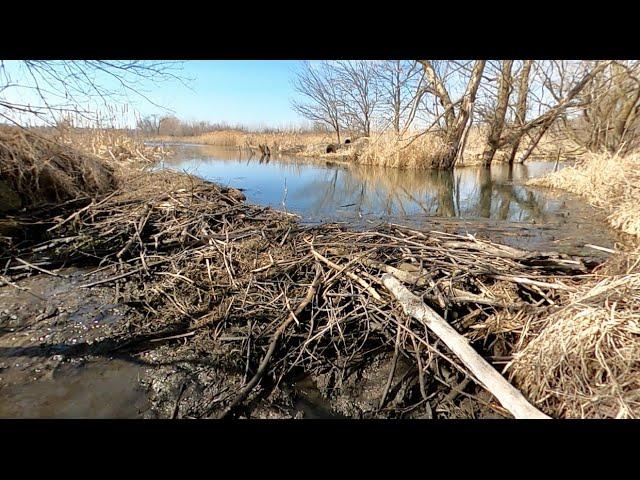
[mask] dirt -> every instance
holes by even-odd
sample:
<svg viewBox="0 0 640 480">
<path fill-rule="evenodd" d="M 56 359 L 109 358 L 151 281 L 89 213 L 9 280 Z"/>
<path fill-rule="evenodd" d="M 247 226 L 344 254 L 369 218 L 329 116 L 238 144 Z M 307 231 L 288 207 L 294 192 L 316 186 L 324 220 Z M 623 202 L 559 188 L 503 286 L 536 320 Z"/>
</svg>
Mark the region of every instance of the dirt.
<svg viewBox="0 0 640 480">
<path fill-rule="evenodd" d="M 98 345 L 126 322 L 129 307 L 114 301 L 113 289 L 106 287 L 80 288 L 82 284 L 102 278 L 101 274 L 93 274 L 81 269 L 61 269 L 58 277 L 40 274 L 24 278 L 14 283 L 21 289 L 8 285 L 0 287 L 0 418 L 189 418 L 216 417 L 224 401 L 229 399 L 246 380 L 245 372 L 234 373 L 217 364 L 215 355 L 194 354 L 192 349 L 182 349 L 180 340 L 138 354 L 96 355 L 91 346 Z M 450 402 L 439 411 L 438 399 L 444 397 L 449 390 L 435 385 L 441 392 L 415 410 L 402 414 L 402 405 L 414 403 L 419 392 L 416 371 L 411 372 L 410 362 L 399 361 L 387 396 L 386 411 L 375 413 L 385 388 L 392 363 L 390 355 L 379 355 L 360 369 L 340 374 L 336 371 L 313 376 L 304 376 L 292 383 L 285 383 L 268 394 L 259 387 L 238 418 L 368 418 L 372 417 L 445 418 L 452 414 L 451 409 L 470 418 L 491 416 L 492 410 L 476 401 L 463 397 L 457 406 Z"/>
<path fill-rule="evenodd" d="M 148 407 L 138 381 L 142 369 L 135 362 L 90 354 L 93 346 L 108 338 L 113 328 L 127 319 L 128 307 L 114 302 L 112 291 L 106 288 L 83 289 L 78 286 L 101 276 L 77 269 L 64 269 L 58 272 L 63 278 L 40 274 L 15 281 L 18 287 L 7 285 L 0 288 L 0 418 L 122 418 L 135 417 Z"/>
<path fill-rule="evenodd" d="M 16 281 L 18 287 L 7 285 L 0 287 L 0 418 L 198 418 L 216 414 L 215 405 L 233 393 L 243 380 L 243 375 L 234 375 L 217 367 L 215 357 L 195 356 L 181 349 L 179 341 L 140 354 L 99 356 L 94 354 L 96 349 L 127 321 L 129 307 L 114 300 L 113 289 L 106 287 L 81 288 L 80 285 L 106 277 L 83 269 L 70 268 L 57 271 L 64 278 L 39 274 Z M 243 417 L 260 418 L 279 418 L 326 417 L 331 415 L 290 388 L 289 394 L 279 390 L 251 407 Z"/>
</svg>

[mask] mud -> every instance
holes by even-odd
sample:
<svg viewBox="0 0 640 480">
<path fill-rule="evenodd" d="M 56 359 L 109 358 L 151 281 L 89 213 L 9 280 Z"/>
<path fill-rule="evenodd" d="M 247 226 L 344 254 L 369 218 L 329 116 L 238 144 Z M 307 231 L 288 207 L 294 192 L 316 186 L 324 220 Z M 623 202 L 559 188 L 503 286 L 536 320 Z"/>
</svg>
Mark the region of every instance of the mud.
<svg viewBox="0 0 640 480">
<path fill-rule="evenodd" d="M 78 269 L 64 269 L 56 273 L 64 277 L 55 277 L 44 274 L 23 278 L 15 283 L 18 287 L 7 285 L 0 288 L 0 418 L 125 418 L 138 417 L 148 406 L 138 380 L 143 369 L 134 361 L 119 359 L 108 356 L 83 355 L 84 350 L 90 354 L 92 345 L 96 345 L 108 338 L 113 328 L 127 321 L 128 306 L 114 302 L 112 291 L 106 288 L 83 289 L 78 285 L 100 277 Z"/>
</svg>

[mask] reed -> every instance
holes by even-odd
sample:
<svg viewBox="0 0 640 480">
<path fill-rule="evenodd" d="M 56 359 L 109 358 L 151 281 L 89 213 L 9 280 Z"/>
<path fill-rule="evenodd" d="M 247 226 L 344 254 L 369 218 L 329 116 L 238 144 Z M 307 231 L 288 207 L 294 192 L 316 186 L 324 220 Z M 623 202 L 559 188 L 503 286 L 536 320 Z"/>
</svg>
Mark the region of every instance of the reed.
<svg viewBox="0 0 640 480">
<path fill-rule="evenodd" d="M 604 153 L 602 154 L 589 154 L 582 158 L 579 163 L 572 167 L 568 167 L 542 178 L 530 180 L 528 184 L 562 189 L 580 195 L 593 205 L 603 209 L 609 213 L 608 220 L 613 227 L 631 235 L 640 236 L 640 154 L 635 154 L 623 157 Z"/>
</svg>

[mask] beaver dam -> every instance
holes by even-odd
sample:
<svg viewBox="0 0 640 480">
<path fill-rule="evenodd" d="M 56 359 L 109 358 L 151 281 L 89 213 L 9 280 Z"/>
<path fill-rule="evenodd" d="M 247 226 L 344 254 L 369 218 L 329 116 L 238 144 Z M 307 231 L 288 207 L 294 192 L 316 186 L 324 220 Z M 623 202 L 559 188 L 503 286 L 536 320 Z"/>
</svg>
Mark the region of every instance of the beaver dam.
<svg viewBox="0 0 640 480">
<path fill-rule="evenodd" d="M 75 400 L 62 393 L 49 399 L 61 406 L 38 410 L 43 416 L 138 416 L 172 418 L 280 418 L 330 416 L 357 418 L 476 418 L 610 417 L 638 415 L 637 321 L 601 316 L 603 298 L 610 309 L 638 305 L 638 278 L 631 257 L 616 257 L 615 265 L 601 262 L 614 250 L 600 245 L 587 245 L 590 255 L 526 249 L 493 241 L 485 234 L 461 233 L 460 226 L 442 222 L 429 228 L 385 222 L 364 224 L 302 223 L 297 215 L 247 202 L 242 191 L 171 170 L 150 171 L 145 167 L 113 161 L 103 173 L 92 170 L 93 183 L 103 174 L 117 185 L 89 194 L 77 186 L 88 176 L 68 167 L 84 160 L 47 146 L 59 169 L 73 170 L 74 195 L 64 196 L 57 189 L 38 204 L 34 197 L 45 184 L 37 182 L 32 169 L 4 179 L 28 208 L 6 214 L 3 231 L 0 351 L 2 356 L 0 416 L 21 416 L 20 408 L 37 396 L 23 384 L 39 385 L 81 384 L 92 365 L 102 365 L 103 382 L 94 390 L 115 389 L 130 409 L 125 412 L 92 397 L 90 410 L 68 408 Z M 21 134 L 2 137 L 2 161 L 10 157 L 14 164 L 43 140 Z M 589 326 L 577 333 L 563 319 L 579 306 L 593 310 Z M 600 283 L 603 269 L 616 269 L 617 276 Z M 63 373 L 74 365 L 81 371 L 74 380 Z M 119 375 L 136 386 L 127 390 L 115 380 Z M 588 381 L 592 397 L 585 397 L 581 385 Z M 562 337 L 585 340 L 561 345 Z M 598 357 L 590 358 L 594 341 Z M 617 379 L 613 388 L 606 378 Z"/>
</svg>

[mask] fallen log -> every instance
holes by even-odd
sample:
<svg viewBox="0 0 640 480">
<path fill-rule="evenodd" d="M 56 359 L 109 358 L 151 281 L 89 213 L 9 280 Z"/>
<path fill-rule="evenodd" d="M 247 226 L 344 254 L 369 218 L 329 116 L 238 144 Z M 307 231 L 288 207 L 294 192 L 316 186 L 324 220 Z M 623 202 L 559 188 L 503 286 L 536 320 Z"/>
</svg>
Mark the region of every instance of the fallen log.
<svg viewBox="0 0 640 480">
<path fill-rule="evenodd" d="M 498 399 L 502 406 L 518 419 L 546 419 L 550 418 L 529 403 L 525 397 L 471 347 L 468 341 L 435 312 L 401 284 L 399 280 L 390 274 L 383 274 L 382 279 L 383 284 L 401 305 L 405 314 L 412 317 L 421 322 L 443 341 L 447 346 L 462 362 L 483 386 Z"/>
</svg>

